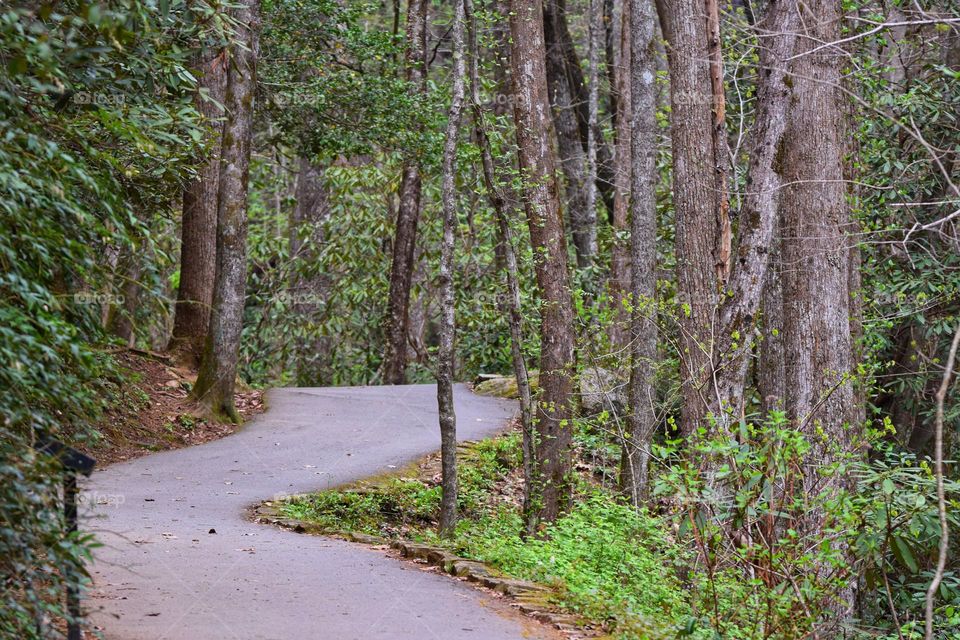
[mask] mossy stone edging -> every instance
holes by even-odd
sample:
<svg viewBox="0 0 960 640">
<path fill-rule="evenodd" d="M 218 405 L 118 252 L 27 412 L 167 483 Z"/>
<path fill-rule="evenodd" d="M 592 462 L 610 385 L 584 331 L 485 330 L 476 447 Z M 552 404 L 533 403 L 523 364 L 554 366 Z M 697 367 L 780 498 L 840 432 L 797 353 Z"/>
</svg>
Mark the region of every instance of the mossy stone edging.
<svg viewBox="0 0 960 640">
<path fill-rule="evenodd" d="M 564 632 L 595 635 L 594 625 L 579 616 L 561 610 L 550 602 L 551 589 L 538 583 L 506 577 L 498 570 L 482 562 L 458 556 L 441 547 L 404 540 L 389 540 L 383 537 L 350 531 L 334 530 L 312 523 L 284 516 L 273 502 L 268 501 L 253 507 L 253 520 L 259 523 L 275 525 L 299 533 L 336 537 L 357 543 L 375 546 L 390 547 L 399 552 L 400 557 L 438 567 L 444 573 L 492 590 L 514 600 L 520 612 Z"/>
</svg>

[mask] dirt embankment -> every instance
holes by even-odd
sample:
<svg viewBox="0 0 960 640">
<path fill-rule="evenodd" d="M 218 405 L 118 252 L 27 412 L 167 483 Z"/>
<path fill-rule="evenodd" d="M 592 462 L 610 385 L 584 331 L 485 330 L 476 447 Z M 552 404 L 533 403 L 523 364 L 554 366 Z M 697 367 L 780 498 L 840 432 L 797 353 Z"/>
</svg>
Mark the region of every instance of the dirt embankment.
<svg viewBox="0 0 960 640">
<path fill-rule="evenodd" d="M 157 451 L 182 448 L 220 438 L 235 432 L 239 425 L 212 422 L 203 417 L 196 404 L 187 397 L 196 379 L 195 371 L 175 365 L 172 359 L 162 354 L 135 350 L 124 350 L 115 356 L 125 373 L 126 381 L 118 391 L 116 405 L 103 417 L 98 428 L 101 438 L 84 449 L 98 459 L 98 468 L 112 463 L 133 459 Z M 240 413 L 246 420 L 263 411 L 263 391 L 239 388 L 234 400 Z"/>
</svg>

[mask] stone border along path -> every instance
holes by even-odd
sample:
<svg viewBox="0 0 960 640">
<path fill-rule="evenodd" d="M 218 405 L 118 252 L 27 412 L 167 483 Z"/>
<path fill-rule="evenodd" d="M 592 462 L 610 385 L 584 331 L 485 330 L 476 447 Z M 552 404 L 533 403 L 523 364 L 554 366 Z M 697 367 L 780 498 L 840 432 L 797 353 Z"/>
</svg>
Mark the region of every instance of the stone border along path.
<svg viewBox="0 0 960 640">
<path fill-rule="evenodd" d="M 267 393 L 268 410 L 231 436 L 194 447 L 160 453 L 105 468 L 84 484 L 83 529 L 96 534 L 103 547 L 96 549 L 90 570 L 95 586 L 83 604 L 108 640 L 513 640 L 557 637 L 555 632 L 516 612 L 500 600 L 460 582 L 391 558 L 364 546 L 337 539 L 300 535 L 249 521 L 249 507 L 273 498 L 331 488 L 397 468 L 440 447 L 434 385 L 403 386 L 277 389 Z M 454 389 L 459 437 L 475 440 L 497 434 L 515 411 L 515 403 L 473 394 L 460 384 Z"/>
<path fill-rule="evenodd" d="M 495 592 L 511 599 L 519 611 L 566 634 L 570 640 L 599 639 L 601 634 L 590 621 L 562 610 L 550 602 L 551 589 L 543 585 L 529 581 L 506 577 L 498 570 L 482 562 L 458 556 L 441 547 L 404 540 L 390 540 L 383 537 L 347 530 L 331 530 L 314 523 L 285 516 L 280 510 L 279 504 L 268 501 L 253 508 L 251 516 L 256 522 L 278 526 L 298 533 L 341 538 L 349 541 L 372 546 L 379 550 L 394 549 L 401 558 L 437 568 L 441 572 Z M 376 490 L 376 482 L 367 488 Z"/>
</svg>

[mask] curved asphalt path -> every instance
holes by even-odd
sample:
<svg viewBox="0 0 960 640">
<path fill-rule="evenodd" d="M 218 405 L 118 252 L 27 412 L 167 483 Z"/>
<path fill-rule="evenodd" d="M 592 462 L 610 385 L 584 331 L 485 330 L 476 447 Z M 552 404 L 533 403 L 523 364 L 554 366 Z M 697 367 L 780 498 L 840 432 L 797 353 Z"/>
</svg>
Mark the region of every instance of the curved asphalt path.
<svg viewBox="0 0 960 640">
<path fill-rule="evenodd" d="M 97 550 L 91 571 L 96 587 L 84 603 L 108 640 L 461 640 L 512 640 L 540 636 L 544 631 L 476 589 L 353 543 L 289 532 L 247 521 L 246 508 L 270 497 L 332 487 L 395 468 L 440 447 L 434 385 L 372 387 L 276 389 L 267 394 L 268 411 L 231 436 L 199 446 L 156 454 L 98 471 L 85 486 L 86 529 L 96 532 L 104 547 Z M 514 412 L 514 403 L 474 395 L 461 385 L 454 390 L 459 438 L 474 439 L 494 434 Z"/>
</svg>

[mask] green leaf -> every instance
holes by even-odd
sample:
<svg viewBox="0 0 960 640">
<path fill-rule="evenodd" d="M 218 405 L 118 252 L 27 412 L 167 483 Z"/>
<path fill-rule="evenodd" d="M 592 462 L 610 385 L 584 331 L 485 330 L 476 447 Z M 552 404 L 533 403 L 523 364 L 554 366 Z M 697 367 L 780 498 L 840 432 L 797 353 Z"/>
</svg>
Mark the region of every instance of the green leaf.
<svg viewBox="0 0 960 640">
<path fill-rule="evenodd" d="M 913 573 L 919 572 L 919 567 L 913 554 L 908 544 L 900 536 L 893 536 L 892 541 L 892 548 L 897 559 Z"/>
</svg>

